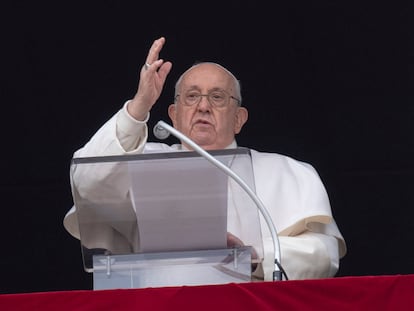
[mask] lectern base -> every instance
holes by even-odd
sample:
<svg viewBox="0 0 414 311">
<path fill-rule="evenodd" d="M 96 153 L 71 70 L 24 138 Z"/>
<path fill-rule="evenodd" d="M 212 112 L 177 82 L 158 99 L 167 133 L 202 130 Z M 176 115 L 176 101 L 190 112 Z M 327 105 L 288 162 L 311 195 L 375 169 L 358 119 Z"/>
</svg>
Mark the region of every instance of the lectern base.
<svg viewBox="0 0 414 311">
<path fill-rule="evenodd" d="M 251 247 L 240 247 L 242 248 L 195 251 L 171 252 L 136 254 L 101 256 L 93 256 L 93 281 L 94 289 L 137 288 L 194 285 L 201 285 L 251 282 Z"/>
</svg>

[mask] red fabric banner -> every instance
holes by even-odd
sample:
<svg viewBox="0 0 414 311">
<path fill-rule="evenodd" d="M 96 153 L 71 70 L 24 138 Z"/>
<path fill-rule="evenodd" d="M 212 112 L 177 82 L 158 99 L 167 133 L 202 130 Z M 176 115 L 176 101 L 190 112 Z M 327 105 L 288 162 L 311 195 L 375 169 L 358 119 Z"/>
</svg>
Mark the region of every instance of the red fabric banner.
<svg viewBox="0 0 414 311">
<path fill-rule="evenodd" d="M 58 311 L 74 310 L 78 311 L 111 310 L 123 311 L 132 310 L 198 310 L 236 310 L 240 311 L 249 310 L 327 310 L 331 311 L 382 310 L 414 310 L 414 275 L 396 275 L 392 276 L 340 277 L 331 279 L 292 281 L 264 282 L 217 285 L 154 288 L 138 289 L 90 290 L 30 293 L 22 294 L 6 294 L 0 295 L 0 311 L 22 311 L 29 310 Z"/>
</svg>

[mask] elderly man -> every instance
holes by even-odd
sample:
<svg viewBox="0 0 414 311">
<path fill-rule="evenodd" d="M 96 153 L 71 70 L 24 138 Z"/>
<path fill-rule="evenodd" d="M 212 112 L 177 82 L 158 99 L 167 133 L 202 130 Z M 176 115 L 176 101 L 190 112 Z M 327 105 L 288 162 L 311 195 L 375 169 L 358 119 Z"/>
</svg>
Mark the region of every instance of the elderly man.
<svg viewBox="0 0 414 311">
<path fill-rule="evenodd" d="M 346 254 L 346 244 L 333 218 L 327 193 L 317 173 L 312 166 L 280 154 L 259 152 L 251 150 L 253 169 L 257 194 L 268 210 L 278 230 L 283 267 L 290 279 L 321 278 L 334 276 L 338 270 L 340 259 Z M 231 72 L 216 63 L 205 62 L 194 65 L 182 74 L 176 84 L 174 103 L 169 106 L 168 113 L 175 128 L 180 131 L 206 150 L 233 148 L 237 147 L 235 137 L 241 130 L 248 118 L 248 110 L 241 106 L 241 95 L 239 82 Z M 86 145 L 75 153 L 75 157 L 134 154 L 158 151 L 191 149 L 185 143 L 169 146 L 165 144 L 147 142 L 148 133 L 147 124 L 151 109 L 159 97 L 172 64 L 159 59 L 160 52 L 165 42 L 165 38 L 160 38 L 151 45 L 145 64 L 141 70 L 137 93 L 129 102 L 94 135 Z M 272 279 L 274 251 L 270 232 L 265 224 L 261 224 L 264 249 L 264 260 L 254 272 L 256 277 L 266 280 Z M 76 207 L 74 206 L 65 217 L 64 223 L 67 230 L 76 237 L 80 238 L 76 218 Z M 92 176 L 83 175 L 79 178 L 93 179 Z"/>
</svg>

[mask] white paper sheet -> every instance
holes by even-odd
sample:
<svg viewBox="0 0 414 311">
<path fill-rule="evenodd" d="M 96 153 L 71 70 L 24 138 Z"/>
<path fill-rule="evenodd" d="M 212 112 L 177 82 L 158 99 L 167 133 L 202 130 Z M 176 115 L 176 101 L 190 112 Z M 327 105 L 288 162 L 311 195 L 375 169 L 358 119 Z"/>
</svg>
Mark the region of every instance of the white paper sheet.
<svg viewBox="0 0 414 311">
<path fill-rule="evenodd" d="M 131 198 L 137 217 L 140 244 L 139 251 L 145 252 L 227 248 L 227 176 L 222 172 L 204 159 L 196 157 L 194 158 L 181 158 L 149 160 L 144 161 L 140 164 L 130 165 L 131 187 Z"/>
</svg>

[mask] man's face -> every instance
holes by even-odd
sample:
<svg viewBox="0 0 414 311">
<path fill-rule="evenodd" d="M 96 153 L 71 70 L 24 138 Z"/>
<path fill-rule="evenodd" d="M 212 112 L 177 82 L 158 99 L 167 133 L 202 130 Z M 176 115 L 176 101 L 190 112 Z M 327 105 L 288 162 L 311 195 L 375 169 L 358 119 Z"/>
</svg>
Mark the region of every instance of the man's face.
<svg viewBox="0 0 414 311">
<path fill-rule="evenodd" d="M 189 92 L 195 92 L 198 94 L 208 94 L 214 91 L 223 91 L 228 95 L 236 97 L 234 81 L 230 75 L 225 70 L 214 64 L 200 64 L 187 72 L 183 78 L 182 82 L 178 91 L 179 95 L 175 104 L 170 105 L 168 112 L 175 128 L 190 138 L 206 150 L 224 149 L 234 140 L 234 136 L 239 133 L 248 116 L 247 111 L 244 107 L 239 107 L 237 101 L 231 98 L 227 98 L 226 103 L 223 107 L 214 107 L 208 100 L 206 96 L 202 96 L 199 103 L 190 106 L 184 105 L 185 95 Z"/>
</svg>

